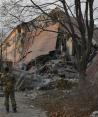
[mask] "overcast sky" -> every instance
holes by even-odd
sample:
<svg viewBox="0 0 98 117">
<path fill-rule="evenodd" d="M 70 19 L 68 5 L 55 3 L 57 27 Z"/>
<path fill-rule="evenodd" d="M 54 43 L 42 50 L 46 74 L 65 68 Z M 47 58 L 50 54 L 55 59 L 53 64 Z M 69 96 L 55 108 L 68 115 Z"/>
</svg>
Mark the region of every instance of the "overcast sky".
<svg viewBox="0 0 98 117">
<path fill-rule="evenodd" d="M 45 2 L 51 2 L 55 0 L 35 0 L 35 1 L 39 1 L 45 3 Z M 98 6 L 98 0 L 94 0 L 94 4 L 95 4 L 95 6 Z M 71 2 L 73 2 L 74 0 L 67 0 Z M 2 0 L 0 0 L 0 4 Z M 27 1 L 27 0 L 26 0 Z M 29 1 L 29 0 L 28 0 Z"/>
<path fill-rule="evenodd" d="M 39 1 L 44 3 L 47 2 L 52 2 L 54 0 L 36 0 L 34 1 Z M 95 7 L 96 6 L 98 6 L 98 0 L 94 0 Z M 69 0 L 67 1 L 73 2 L 75 0 Z M 0 4 L 1 2 L 3 0 L 0 0 Z M 29 1 L 30 0 L 28 0 L 28 1 Z"/>
<path fill-rule="evenodd" d="M 52 2 L 57 0 L 35 0 L 33 1 L 37 2 L 41 4 L 41 3 L 45 3 L 48 2 L 46 3 Z M 94 0 L 94 7 L 98 7 L 98 0 Z M 98 18 L 98 10 L 96 13 L 95 11 L 94 17 L 97 18 Z M 68 4 L 73 4 L 74 0 L 66 0 L 70 3 Z M 94 23 L 98 25 L 98 21 L 94 21 L 96 22 Z M 30 0 L 25 0 L 23 1 L 28 2 Z M 0 0 L 0 4 L 1 2 L 3 0 Z M 7 1 L 8 1 L 9 0 L 7 0 Z M 84 8 L 83 7 L 83 9 L 84 9 Z"/>
</svg>

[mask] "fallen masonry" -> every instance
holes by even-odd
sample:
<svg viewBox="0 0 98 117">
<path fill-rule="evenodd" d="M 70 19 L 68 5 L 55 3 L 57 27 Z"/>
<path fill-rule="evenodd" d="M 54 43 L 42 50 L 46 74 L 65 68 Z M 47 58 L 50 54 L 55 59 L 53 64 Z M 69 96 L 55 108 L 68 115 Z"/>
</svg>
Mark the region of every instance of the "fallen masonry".
<svg viewBox="0 0 98 117">
<path fill-rule="evenodd" d="M 18 78 L 17 81 L 16 86 L 16 90 L 24 90 L 28 89 L 31 90 L 29 89 L 47 90 L 57 88 L 60 86 L 57 85 L 61 85 L 62 86 L 61 87 L 66 88 L 67 88 L 67 87 L 67 85 L 71 85 L 75 86 L 72 84 L 77 84 L 79 79 L 79 76 L 77 71 L 74 67 L 74 65 L 72 65 L 71 61 L 66 61 L 59 57 L 58 59 L 48 59 L 46 62 L 46 59 L 47 57 L 48 56 L 44 56 L 45 57 L 46 57 L 45 59 L 44 57 L 44 59 L 45 61 L 40 63 L 43 59 L 41 59 L 43 57 L 43 56 L 41 56 L 41 58 L 39 57 L 39 61 L 34 65 L 34 63 L 30 68 L 29 66 L 29 70 L 20 70 L 18 69 L 16 74 L 16 78 Z M 62 81 L 64 83 L 66 83 L 62 85 Z M 70 62 L 71 64 L 68 63 Z M 69 87 L 70 87 L 72 86 L 68 86 Z M 61 84 L 60 83 L 61 81 Z"/>
</svg>

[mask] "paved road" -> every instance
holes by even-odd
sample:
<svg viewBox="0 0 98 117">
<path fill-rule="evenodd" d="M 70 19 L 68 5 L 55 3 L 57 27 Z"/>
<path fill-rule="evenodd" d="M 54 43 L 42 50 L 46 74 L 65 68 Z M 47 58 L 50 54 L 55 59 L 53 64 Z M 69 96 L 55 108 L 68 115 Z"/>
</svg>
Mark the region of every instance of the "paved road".
<svg viewBox="0 0 98 117">
<path fill-rule="evenodd" d="M 18 113 L 13 113 L 11 109 L 10 108 L 10 113 L 7 114 L 5 111 L 3 103 L 4 102 L 4 98 L 2 97 L 0 97 L 0 117 L 47 117 L 45 112 L 44 112 L 41 110 L 27 104 L 27 100 L 28 102 L 27 97 L 24 96 L 23 93 L 16 93 L 17 106 L 18 108 Z"/>
</svg>

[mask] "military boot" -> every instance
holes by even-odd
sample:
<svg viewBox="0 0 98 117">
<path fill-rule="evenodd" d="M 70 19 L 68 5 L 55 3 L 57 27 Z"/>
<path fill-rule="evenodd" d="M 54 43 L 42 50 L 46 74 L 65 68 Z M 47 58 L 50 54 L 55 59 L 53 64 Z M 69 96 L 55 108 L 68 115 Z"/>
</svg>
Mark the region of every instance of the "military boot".
<svg viewBox="0 0 98 117">
<path fill-rule="evenodd" d="M 9 113 L 9 107 L 6 107 L 6 112 Z"/>
<path fill-rule="evenodd" d="M 13 112 L 16 113 L 17 111 L 16 106 L 14 109 L 13 107 Z"/>
</svg>

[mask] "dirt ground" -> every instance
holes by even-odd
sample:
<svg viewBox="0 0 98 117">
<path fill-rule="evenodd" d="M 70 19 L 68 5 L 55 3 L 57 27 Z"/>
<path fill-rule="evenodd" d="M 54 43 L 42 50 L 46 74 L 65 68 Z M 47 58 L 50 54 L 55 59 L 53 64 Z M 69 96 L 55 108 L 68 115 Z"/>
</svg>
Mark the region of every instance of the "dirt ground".
<svg viewBox="0 0 98 117">
<path fill-rule="evenodd" d="M 97 111 L 98 109 L 98 105 L 97 100 L 98 98 L 94 98 L 96 97 L 94 96 L 90 93 L 89 92 L 85 94 L 85 92 L 82 92 L 78 94 L 79 93 L 71 92 L 67 91 L 67 92 L 64 90 L 51 90 L 49 91 L 45 91 L 47 92 L 39 96 L 37 96 L 33 101 L 32 99 L 32 104 L 36 106 L 37 107 L 43 108 L 44 110 L 48 112 L 49 117 L 90 117 L 90 116 L 93 111 Z"/>
<path fill-rule="evenodd" d="M 16 97 L 18 108 L 18 113 L 13 113 L 11 109 L 10 108 L 10 112 L 8 115 L 5 111 L 3 103 L 4 102 L 4 98 L 2 97 L 0 97 L 0 117 L 48 117 L 46 116 L 51 117 L 90 117 L 91 113 L 98 110 L 98 97 L 97 92 L 98 90 L 96 90 L 96 92 L 94 87 L 90 89 L 82 87 L 82 92 L 80 89 L 76 91 L 76 89 L 72 90 L 58 90 L 56 89 L 52 90 L 48 90 L 40 91 L 42 90 L 37 91 L 35 90 L 16 93 Z"/>
<path fill-rule="evenodd" d="M 6 113 L 3 103 L 4 103 L 4 97 L 0 97 L 0 117 L 47 117 L 45 112 L 39 109 L 34 107 L 35 106 L 31 106 L 28 104 L 28 100 L 27 97 L 23 94 L 25 93 L 23 93 L 19 92 L 21 93 L 16 93 L 17 106 L 18 108 L 17 107 L 18 112 L 17 113 L 13 113 L 10 106 L 10 113 Z"/>
</svg>

